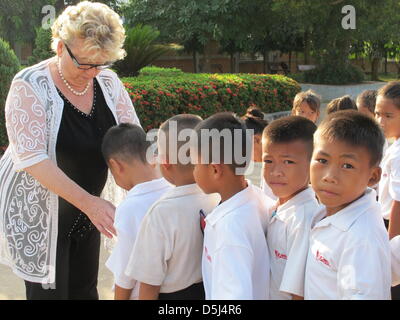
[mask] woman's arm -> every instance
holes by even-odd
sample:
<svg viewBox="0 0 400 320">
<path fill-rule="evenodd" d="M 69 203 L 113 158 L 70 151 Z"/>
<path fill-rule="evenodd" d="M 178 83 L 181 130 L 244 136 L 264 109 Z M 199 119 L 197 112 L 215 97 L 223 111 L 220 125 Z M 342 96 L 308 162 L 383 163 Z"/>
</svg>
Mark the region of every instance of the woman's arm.
<svg viewBox="0 0 400 320">
<path fill-rule="evenodd" d="M 48 189 L 64 199 L 86 214 L 99 231 L 109 238 L 112 238 L 112 234 L 116 234 L 115 230 L 113 226 L 114 221 L 115 207 L 110 202 L 90 194 L 69 178 L 61 169 L 57 167 L 53 161 L 47 159 L 24 169 L 28 173 Z"/>
</svg>

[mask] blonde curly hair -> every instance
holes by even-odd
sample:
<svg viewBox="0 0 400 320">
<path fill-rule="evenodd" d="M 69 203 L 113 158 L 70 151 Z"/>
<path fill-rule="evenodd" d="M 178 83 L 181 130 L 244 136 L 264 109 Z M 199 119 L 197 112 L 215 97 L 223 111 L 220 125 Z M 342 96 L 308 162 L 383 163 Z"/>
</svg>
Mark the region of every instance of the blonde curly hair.
<svg viewBox="0 0 400 320">
<path fill-rule="evenodd" d="M 125 40 L 125 31 L 120 16 L 109 7 L 104 4 L 96 2 L 83 1 L 74 6 L 68 6 L 58 17 L 52 26 L 52 49 L 56 53 L 58 41 L 63 41 L 70 47 L 74 40 L 78 38 L 85 39 L 83 50 L 88 51 L 95 50 L 95 54 L 90 56 L 90 60 L 97 59 L 99 56 L 106 57 L 109 62 L 123 59 L 126 55 L 123 45 Z"/>
</svg>

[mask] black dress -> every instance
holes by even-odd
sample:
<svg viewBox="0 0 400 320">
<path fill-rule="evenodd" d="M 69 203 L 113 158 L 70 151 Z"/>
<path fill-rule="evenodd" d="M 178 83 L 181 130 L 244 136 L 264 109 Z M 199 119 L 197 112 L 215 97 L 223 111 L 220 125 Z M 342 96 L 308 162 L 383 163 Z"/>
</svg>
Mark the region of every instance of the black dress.
<svg viewBox="0 0 400 320">
<path fill-rule="evenodd" d="M 100 234 L 96 228 L 90 221 L 85 214 L 59 196 L 59 213 L 56 264 L 56 285 L 50 285 L 50 290 L 37 283 L 25 282 L 26 286 L 27 299 L 98 299 L 97 285 L 100 245 Z M 108 129 L 116 124 L 114 116 L 108 107 L 98 82 L 94 78 L 94 99 L 91 113 L 88 115 L 75 108 L 57 88 L 58 93 L 64 101 L 64 107 L 57 139 L 56 151 L 57 165 L 67 176 L 92 195 L 99 196 L 107 179 L 107 166 L 101 154 L 101 145 L 102 139 Z"/>
</svg>

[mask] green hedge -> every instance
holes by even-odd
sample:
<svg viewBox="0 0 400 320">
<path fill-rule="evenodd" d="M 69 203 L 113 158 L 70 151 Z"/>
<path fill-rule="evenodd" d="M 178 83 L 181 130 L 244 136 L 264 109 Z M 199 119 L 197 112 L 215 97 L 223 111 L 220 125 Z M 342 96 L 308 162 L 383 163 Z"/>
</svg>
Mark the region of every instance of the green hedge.
<svg viewBox="0 0 400 320">
<path fill-rule="evenodd" d="M 290 110 L 294 96 L 300 91 L 300 86 L 296 81 L 281 75 L 239 74 L 196 74 L 184 73 L 178 69 L 167 69 L 152 67 L 148 67 L 143 69 L 139 77 L 122 79 L 129 93 L 138 116 L 144 129 L 148 130 L 159 127 L 162 122 L 174 115 L 184 113 L 190 113 L 199 115 L 204 118 L 221 111 L 233 111 L 240 116 L 244 114 L 249 106 L 257 106 L 267 113 Z"/>
<path fill-rule="evenodd" d="M 221 111 L 233 111 L 240 116 L 244 114 L 249 106 L 257 106 L 267 113 L 290 110 L 294 96 L 300 91 L 300 85 L 295 81 L 281 75 L 235 74 L 195 74 L 185 73 L 178 69 L 168 69 L 152 67 L 145 67 L 139 77 L 122 79 L 128 91 L 142 125 L 146 131 L 154 128 L 158 128 L 162 122 L 177 114 L 186 113 L 197 114 L 204 118 Z M 3 130 L 3 123 L 0 129 Z"/>
</svg>

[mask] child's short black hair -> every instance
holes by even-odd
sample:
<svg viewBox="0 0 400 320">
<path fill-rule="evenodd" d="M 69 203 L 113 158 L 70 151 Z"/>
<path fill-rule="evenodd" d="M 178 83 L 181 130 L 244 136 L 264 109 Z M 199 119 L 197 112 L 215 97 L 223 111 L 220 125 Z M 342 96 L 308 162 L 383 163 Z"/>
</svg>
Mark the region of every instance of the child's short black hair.
<svg viewBox="0 0 400 320">
<path fill-rule="evenodd" d="M 400 109 L 400 81 L 392 81 L 387 84 L 379 89 L 377 95 L 380 96 L 384 97 L 384 98 L 393 100 L 394 105 L 399 109 Z"/>
<path fill-rule="evenodd" d="M 111 158 L 116 158 L 123 161 L 128 162 L 132 161 L 134 159 L 139 160 L 146 164 L 146 153 L 151 144 L 150 141 L 146 141 L 146 133 L 140 126 L 128 123 L 121 123 L 121 124 L 111 127 L 106 133 L 103 139 L 101 148 L 104 159 L 108 163 Z"/>
<path fill-rule="evenodd" d="M 268 121 L 264 119 L 264 115 L 260 109 L 256 107 L 249 107 L 247 110 L 246 114 L 241 118 L 245 123 L 247 129 L 251 129 L 254 130 L 254 135 L 258 135 L 263 133 L 264 128 L 268 125 Z"/>
<path fill-rule="evenodd" d="M 347 109 L 357 110 L 357 107 L 355 101 L 348 95 L 347 95 L 334 99 L 328 103 L 326 110 L 326 113 L 329 114 L 342 110 L 349 110 Z"/>
<path fill-rule="evenodd" d="M 310 159 L 313 151 L 313 135 L 316 130 L 316 126 L 313 122 L 306 118 L 299 116 L 287 116 L 273 121 L 264 129 L 263 136 L 263 140 L 266 139 L 272 143 L 289 143 L 298 140 L 300 140 L 306 143 L 308 148 Z"/>
<path fill-rule="evenodd" d="M 370 165 L 375 166 L 379 165 L 382 158 L 383 148 L 385 141 L 384 135 L 380 127 L 375 120 L 357 111 L 349 110 L 345 110 L 336 112 L 328 116 L 320 125 L 315 135 L 316 139 L 320 136 L 326 138 L 331 141 L 340 141 L 353 146 L 360 146 L 365 148 L 370 155 Z"/>
<path fill-rule="evenodd" d="M 357 98 L 357 103 L 360 105 L 365 106 L 373 115 L 375 111 L 376 100 L 377 94 L 377 90 L 364 90 Z"/>
<path fill-rule="evenodd" d="M 247 128 L 244 122 L 235 114 L 231 112 L 220 112 L 209 117 L 196 126 L 195 131 L 197 153 L 205 163 L 220 163 L 228 165 L 233 171 L 237 173 L 236 169 L 241 168 L 246 168 L 251 159 L 252 141 L 252 136 L 250 132 L 246 132 Z"/>
</svg>

